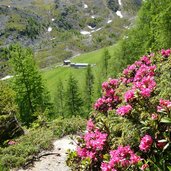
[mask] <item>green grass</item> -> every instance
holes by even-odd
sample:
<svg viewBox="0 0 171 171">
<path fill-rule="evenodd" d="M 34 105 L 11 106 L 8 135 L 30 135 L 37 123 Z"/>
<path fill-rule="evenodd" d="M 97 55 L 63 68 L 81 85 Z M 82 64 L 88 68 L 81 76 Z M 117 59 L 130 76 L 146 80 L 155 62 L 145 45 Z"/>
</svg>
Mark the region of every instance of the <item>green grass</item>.
<svg viewBox="0 0 171 171">
<path fill-rule="evenodd" d="M 63 82 L 64 86 L 67 84 L 67 80 L 69 75 L 71 74 L 75 76 L 79 83 L 79 87 L 83 88 L 85 78 L 86 68 L 74 69 L 76 68 L 66 67 L 62 67 L 58 66 L 60 67 L 50 69 L 50 70 L 43 71 L 43 76 L 46 82 L 48 90 L 49 90 L 52 97 L 54 97 L 54 92 L 55 94 L 57 84 L 60 78 Z M 92 67 L 95 77 L 96 77 L 99 72 L 100 72 L 102 59 L 104 48 L 97 50 L 92 52 L 83 54 L 72 59 L 70 60 L 73 62 L 79 62 L 83 63 L 96 64 L 96 66 Z M 109 46 L 108 49 L 111 55 L 113 55 L 113 52 L 114 46 Z"/>
</svg>

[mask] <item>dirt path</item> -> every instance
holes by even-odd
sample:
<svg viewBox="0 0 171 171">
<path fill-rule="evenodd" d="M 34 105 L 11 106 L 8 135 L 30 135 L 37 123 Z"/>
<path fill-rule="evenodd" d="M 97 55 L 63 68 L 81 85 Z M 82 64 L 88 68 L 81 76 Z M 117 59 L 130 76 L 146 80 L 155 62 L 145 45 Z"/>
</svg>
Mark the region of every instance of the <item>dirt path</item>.
<svg viewBox="0 0 171 171">
<path fill-rule="evenodd" d="M 51 151 L 49 152 L 53 153 L 57 153 L 57 155 L 53 155 L 45 156 L 40 158 L 40 161 L 36 161 L 34 164 L 34 166 L 30 168 L 25 170 L 21 169 L 17 170 L 20 171 L 69 171 L 70 169 L 66 166 L 65 162 L 66 158 L 66 153 L 67 149 L 75 150 L 76 146 L 74 142 L 69 136 L 66 136 L 58 140 L 54 141 L 53 146 L 54 144 L 54 149 Z M 61 155 L 58 155 L 59 154 Z"/>
</svg>

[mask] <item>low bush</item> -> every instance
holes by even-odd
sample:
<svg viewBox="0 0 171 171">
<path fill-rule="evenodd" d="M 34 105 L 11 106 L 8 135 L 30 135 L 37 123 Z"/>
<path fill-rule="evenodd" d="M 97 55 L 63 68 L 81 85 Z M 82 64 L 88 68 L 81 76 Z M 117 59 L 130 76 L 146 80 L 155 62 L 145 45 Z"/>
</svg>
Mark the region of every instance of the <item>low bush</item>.
<svg viewBox="0 0 171 171">
<path fill-rule="evenodd" d="M 26 130 L 27 133 L 23 136 L 17 139 L 11 140 L 6 141 L 6 142 L 3 147 L 0 147 L 0 171 L 5 171 L 11 168 L 17 168 L 22 166 L 27 162 L 33 159 L 33 156 L 35 156 L 43 150 L 48 150 L 52 148 L 52 141 L 57 138 L 63 137 L 65 135 L 78 133 L 79 131 L 85 128 L 85 120 L 81 118 L 77 117 L 78 118 L 72 117 L 74 118 L 69 118 L 65 119 L 59 118 L 49 123 L 44 124 L 43 128 L 40 125 L 36 124 L 36 127 L 29 130 Z"/>
<path fill-rule="evenodd" d="M 125 69 L 118 79 L 110 79 L 102 84 L 102 88 L 103 96 L 97 100 L 94 106 L 94 110 L 87 124 L 87 129 L 85 134 L 78 139 L 78 146 L 76 151 L 70 151 L 67 161 L 67 165 L 73 170 L 88 171 L 86 170 L 99 171 L 123 171 L 127 170 L 134 171 L 142 170 L 151 171 L 157 170 L 170 171 L 171 167 L 171 156 L 170 152 L 171 148 L 171 95 L 170 82 L 171 76 L 170 72 L 171 68 L 171 49 L 165 50 L 163 49 L 155 54 L 151 53 L 140 58 L 140 60 L 129 66 Z"/>
</svg>

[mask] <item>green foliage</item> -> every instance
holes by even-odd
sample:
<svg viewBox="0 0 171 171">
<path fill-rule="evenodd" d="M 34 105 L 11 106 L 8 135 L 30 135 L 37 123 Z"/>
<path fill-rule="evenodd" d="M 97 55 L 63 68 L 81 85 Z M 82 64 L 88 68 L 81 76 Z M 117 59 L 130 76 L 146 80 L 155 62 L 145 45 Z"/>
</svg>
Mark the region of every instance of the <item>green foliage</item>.
<svg viewBox="0 0 171 171">
<path fill-rule="evenodd" d="M 54 99 L 55 112 L 60 116 L 62 116 L 64 119 L 65 111 L 65 93 L 63 83 L 61 79 L 60 79 L 58 83 L 57 84 L 56 91 Z"/>
<path fill-rule="evenodd" d="M 77 80 L 75 79 L 73 75 L 70 75 L 68 81 L 68 83 L 66 93 L 66 101 L 67 113 L 72 116 L 74 116 L 81 115 L 82 113 L 83 99 L 82 101 L 81 96 L 80 94 Z"/>
<path fill-rule="evenodd" d="M 88 114 L 91 110 L 93 100 L 93 96 L 94 90 L 93 91 L 94 81 L 94 77 L 91 67 L 91 65 L 88 65 L 86 74 L 85 83 L 85 92 L 84 90 L 85 96 L 84 94 L 85 98 L 85 102 L 87 110 L 87 112 Z"/>
<path fill-rule="evenodd" d="M 19 109 L 20 118 L 22 122 L 28 126 L 30 123 L 37 119 L 36 112 L 42 113 L 46 110 L 49 110 L 49 115 L 51 114 L 52 110 L 52 106 L 50 102 L 49 96 L 46 90 L 44 85 L 40 74 L 33 59 L 33 55 L 31 50 L 29 49 L 23 48 L 19 45 L 13 45 L 9 47 L 9 49 L 11 61 L 15 76 L 14 81 L 14 89 L 16 92 L 16 99 Z"/>
<path fill-rule="evenodd" d="M 114 50 L 114 54 L 111 60 L 110 59 L 111 67 L 112 68 L 114 68 L 115 73 L 114 73 L 112 69 L 111 70 L 111 75 L 117 76 L 113 74 L 119 73 L 126 65 L 130 64 L 138 58 L 139 56 L 152 51 L 156 51 L 162 48 L 168 49 L 167 48 L 171 47 L 171 43 L 170 38 L 171 32 L 170 25 L 171 27 L 170 21 L 171 15 L 170 17 L 171 2 L 168 0 L 161 1 L 159 0 L 155 1 L 147 0 L 143 2 L 142 6 L 139 11 L 138 14 L 135 24 L 127 31 L 125 33 L 122 39 L 118 43 Z M 126 1 L 122 2 L 125 3 L 129 3 Z"/>
<path fill-rule="evenodd" d="M 15 101 L 15 92 L 10 88 L 8 84 L 2 81 L 0 81 L 0 118 L 3 115 L 15 114 L 17 110 L 17 107 Z"/>
<path fill-rule="evenodd" d="M 105 48 L 103 53 L 102 62 L 102 72 L 105 74 L 103 74 L 105 79 L 106 77 L 107 79 L 108 74 L 108 70 L 109 60 L 111 57 L 110 53 L 109 53 L 108 49 Z"/>
<path fill-rule="evenodd" d="M 42 150 L 45 150 L 49 148 L 50 146 L 53 135 L 52 133 L 49 129 L 45 128 L 40 128 L 36 130 L 31 130 L 25 135 L 15 140 L 15 144 L 7 147 L 1 148 L 0 149 L 0 162 L 2 166 L 2 168 L 9 168 L 18 167 L 24 164 L 24 163 L 32 158 L 33 154 L 37 154 L 38 153 Z"/>
<path fill-rule="evenodd" d="M 80 116 L 76 116 L 76 117 L 73 116 L 69 118 L 64 118 L 64 119 L 60 117 L 52 122 L 50 125 L 50 128 L 53 132 L 54 136 L 60 138 L 58 137 L 62 137 L 66 135 L 73 135 L 78 133 L 85 129 L 86 122 L 85 119 L 81 118 Z"/>
<path fill-rule="evenodd" d="M 36 37 L 40 34 L 41 28 L 41 24 L 36 21 L 35 19 L 31 18 L 29 18 L 27 22 L 26 29 L 25 31 L 28 37 L 32 39 L 38 38 Z"/>
<path fill-rule="evenodd" d="M 42 126 L 35 129 L 26 130 L 27 134 L 24 135 L 19 138 L 14 140 L 16 144 L 12 145 L 9 145 L 5 147 L 0 147 L 0 171 L 8 171 L 9 168 L 14 168 L 22 166 L 28 161 L 34 158 L 32 157 L 35 156 L 43 150 L 51 149 L 52 147 L 52 140 L 54 140 L 54 138 L 59 138 L 69 134 L 75 134 L 79 132 L 84 129 L 85 129 L 85 120 L 79 117 L 71 117 L 73 118 L 65 119 L 59 118 L 53 121 L 54 122 L 46 123 L 47 124 L 42 127 Z"/>
<path fill-rule="evenodd" d="M 116 12 L 119 8 L 119 6 L 118 1 L 114 0 L 107 0 L 108 7 L 114 12 Z"/>
</svg>

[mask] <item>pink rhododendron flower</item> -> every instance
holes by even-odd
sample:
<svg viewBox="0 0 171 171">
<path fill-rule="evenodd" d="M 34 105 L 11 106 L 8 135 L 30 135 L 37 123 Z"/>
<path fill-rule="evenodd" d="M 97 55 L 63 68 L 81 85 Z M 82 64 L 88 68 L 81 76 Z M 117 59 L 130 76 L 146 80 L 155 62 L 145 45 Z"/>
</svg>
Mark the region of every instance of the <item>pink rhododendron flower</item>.
<svg viewBox="0 0 171 171">
<path fill-rule="evenodd" d="M 132 101 L 135 97 L 135 90 L 131 89 L 133 90 L 129 90 L 124 94 L 124 98 L 126 102 L 128 102 Z"/>
<path fill-rule="evenodd" d="M 162 99 L 161 98 L 159 102 L 160 106 L 157 106 L 157 112 L 163 112 L 167 110 L 165 109 L 171 109 L 171 101 Z"/>
<path fill-rule="evenodd" d="M 148 58 L 150 57 L 144 56 L 143 57 L 142 56 L 140 60 L 146 64 L 146 65 L 150 65 L 151 63 L 150 59 Z"/>
<path fill-rule="evenodd" d="M 147 164 L 143 164 L 141 168 L 139 168 L 143 171 L 148 168 L 149 168 L 149 165 Z"/>
<path fill-rule="evenodd" d="M 156 144 L 157 148 L 161 149 L 165 148 L 163 147 L 168 143 L 166 142 L 160 142 L 158 139 Z"/>
<path fill-rule="evenodd" d="M 153 140 L 151 136 L 149 135 L 145 135 L 141 140 L 140 145 L 139 146 L 140 150 L 146 152 L 150 150 L 148 149 L 150 149 L 153 142 Z"/>
<path fill-rule="evenodd" d="M 138 156 L 131 150 L 130 146 L 124 146 L 126 147 L 120 146 L 115 150 L 110 151 L 110 157 L 111 157 L 109 162 L 107 163 L 102 163 L 101 167 L 102 169 L 102 171 L 109 171 L 107 170 L 111 171 L 112 169 L 117 170 L 117 168 L 121 168 L 119 167 L 125 168 L 129 167 L 131 165 L 135 165 L 141 160 L 140 156 Z"/>
<path fill-rule="evenodd" d="M 132 106 L 130 105 L 125 105 L 127 106 L 122 106 L 117 109 L 116 112 L 118 115 L 124 116 L 131 112 L 132 108 Z"/>
<path fill-rule="evenodd" d="M 13 140 L 9 140 L 8 143 L 8 145 L 15 145 L 16 143 L 17 142 Z"/>
<path fill-rule="evenodd" d="M 171 52 L 171 50 L 169 49 L 166 50 L 162 49 L 161 52 L 162 56 L 166 57 L 170 56 Z"/>
<path fill-rule="evenodd" d="M 155 113 L 151 115 L 151 119 L 153 120 L 157 120 L 158 118 L 158 114 L 155 114 Z"/>
<path fill-rule="evenodd" d="M 87 125 L 86 129 L 89 131 L 93 130 L 94 128 L 95 127 L 93 121 L 92 123 L 92 119 L 90 119 L 87 121 Z"/>
<path fill-rule="evenodd" d="M 97 160 L 97 154 L 99 158 L 99 152 L 103 150 L 104 147 L 107 140 L 107 136 L 109 136 L 105 133 L 100 132 L 98 129 L 93 128 L 93 124 L 91 120 L 89 120 L 88 125 L 88 129 L 90 129 L 86 133 L 83 138 L 85 145 L 84 147 L 79 147 L 77 148 L 77 152 L 78 156 L 80 156 L 82 158 L 89 158 L 95 161 Z"/>
</svg>

